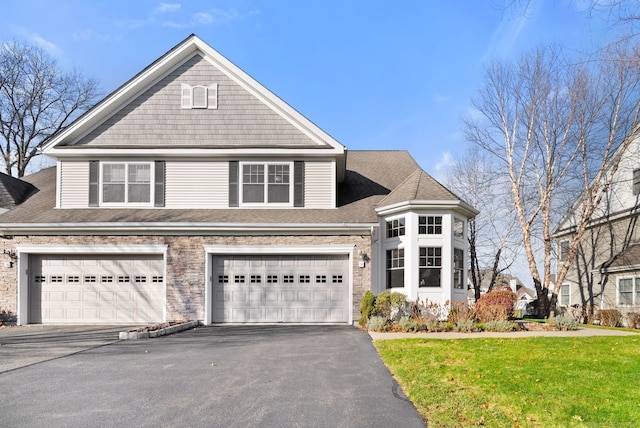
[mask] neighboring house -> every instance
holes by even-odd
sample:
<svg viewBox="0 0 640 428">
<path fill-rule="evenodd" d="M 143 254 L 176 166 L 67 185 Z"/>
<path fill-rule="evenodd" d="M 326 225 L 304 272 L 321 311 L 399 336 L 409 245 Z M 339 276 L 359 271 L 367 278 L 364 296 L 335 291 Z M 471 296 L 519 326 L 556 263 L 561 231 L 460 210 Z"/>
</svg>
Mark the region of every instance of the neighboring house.
<svg viewBox="0 0 640 428">
<path fill-rule="evenodd" d="M 572 261 L 571 266 L 558 294 L 558 305 L 560 309 L 572 307 L 583 310 L 585 316 L 595 309 L 618 309 L 623 313 L 640 311 L 640 235 L 637 224 L 639 210 L 640 184 L 640 139 L 636 138 L 625 153 L 617 153 L 616 156 L 621 156 L 621 162 L 608 193 L 592 218 L 590 225 L 580 242 L 578 253 Z M 554 232 L 557 245 L 558 267 L 566 259 L 570 240 L 573 235 L 574 218 L 571 214 L 580 208 L 580 197 Z"/>
<path fill-rule="evenodd" d="M 0 217 L 0 230 L 7 263 L 0 273 L 2 284 L 0 307 L 17 312 L 19 323 L 146 323 L 194 318 L 205 323 L 351 323 L 358 318 L 360 298 L 368 289 L 376 293 L 389 289 L 440 303 L 466 299 L 466 224 L 477 212 L 424 172 L 406 151 L 351 151 L 347 149 L 193 34 L 115 91 L 46 144 L 42 151 L 58 164 L 23 179 L 38 192 Z"/>
<path fill-rule="evenodd" d="M 517 301 L 524 301 L 527 303 L 532 303 L 536 298 L 536 294 L 535 290 L 526 287 L 519 278 L 508 273 L 501 273 L 497 275 L 494 287 L 497 288 L 508 288 L 516 294 Z M 480 286 L 480 290 L 481 296 L 488 292 L 493 271 L 489 269 L 485 269 L 480 271 L 480 277 L 481 281 Z M 475 294 L 473 286 L 468 275 L 468 303 L 475 303 Z"/>
<path fill-rule="evenodd" d="M 38 190 L 31 184 L 21 180 L 0 172 L 0 213 L 5 212 L 20 204 Z"/>
</svg>

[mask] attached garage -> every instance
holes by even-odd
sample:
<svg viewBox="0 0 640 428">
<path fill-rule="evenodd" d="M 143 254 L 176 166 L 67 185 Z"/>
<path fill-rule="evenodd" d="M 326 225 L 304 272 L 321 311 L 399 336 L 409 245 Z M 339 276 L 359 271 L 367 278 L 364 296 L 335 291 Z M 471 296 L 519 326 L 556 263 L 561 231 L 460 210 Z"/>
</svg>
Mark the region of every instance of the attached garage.
<svg viewBox="0 0 640 428">
<path fill-rule="evenodd" d="M 164 263 L 162 254 L 147 255 L 99 254 L 84 255 L 66 254 L 30 254 L 28 272 L 28 323 L 75 323 L 98 324 L 123 323 L 150 323 L 163 321 L 165 298 Z"/>
<path fill-rule="evenodd" d="M 349 256 L 345 254 L 251 255 L 230 254 L 212 256 L 212 323 L 347 323 L 350 317 Z"/>
</svg>

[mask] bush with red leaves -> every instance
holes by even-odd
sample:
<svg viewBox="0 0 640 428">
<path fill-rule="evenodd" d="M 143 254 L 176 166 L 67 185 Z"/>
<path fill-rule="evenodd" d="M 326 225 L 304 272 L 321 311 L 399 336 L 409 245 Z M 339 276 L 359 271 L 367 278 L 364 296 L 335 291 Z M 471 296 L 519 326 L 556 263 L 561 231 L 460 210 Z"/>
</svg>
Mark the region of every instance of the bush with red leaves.
<svg viewBox="0 0 640 428">
<path fill-rule="evenodd" d="M 509 289 L 497 289 L 488 292 L 477 301 L 475 307 L 476 316 L 479 322 L 497 321 L 502 320 L 507 320 L 512 317 L 514 305 L 516 301 L 516 295 Z"/>
</svg>

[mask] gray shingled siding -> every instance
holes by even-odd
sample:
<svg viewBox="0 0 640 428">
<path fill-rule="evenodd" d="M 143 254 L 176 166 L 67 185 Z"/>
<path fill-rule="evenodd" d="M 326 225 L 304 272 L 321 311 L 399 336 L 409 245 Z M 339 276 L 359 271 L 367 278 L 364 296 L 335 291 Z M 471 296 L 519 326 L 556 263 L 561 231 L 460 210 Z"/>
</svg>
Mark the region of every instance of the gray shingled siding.
<svg viewBox="0 0 640 428">
<path fill-rule="evenodd" d="M 315 144 L 312 140 L 264 104 L 201 57 L 196 55 L 157 83 L 91 132 L 78 143 L 86 145 L 124 145 L 128 144 L 160 146 L 167 145 L 212 146 L 258 146 L 271 145 L 290 146 Z M 218 82 L 218 109 L 181 109 L 181 83 L 192 85 L 208 85 Z"/>
</svg>

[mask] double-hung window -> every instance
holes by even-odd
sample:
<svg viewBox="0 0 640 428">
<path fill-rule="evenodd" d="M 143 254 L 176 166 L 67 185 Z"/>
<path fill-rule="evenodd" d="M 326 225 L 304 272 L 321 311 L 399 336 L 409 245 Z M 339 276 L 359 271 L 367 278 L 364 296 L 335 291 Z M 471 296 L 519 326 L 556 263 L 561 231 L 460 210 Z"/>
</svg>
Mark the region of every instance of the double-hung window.
<svg viewBox="0 0 640 428">
<path fill-rule="evenodd" d="M 569 306 L 570 304 L 570 284 L 563 284 L 560 291 L 559 302 L 560 306 Z"/>
<path fill-rule="evenodd" d="M 464 276 L 464 250 L 456 248 L 454 250 L 454 278 L 453 287 L 459 289 L 464 288 L 463 280 Z"/>
<path fill-rule="evenodd" d="M 387 250 L 386 271 L 386 288 L 404 287 L 404 251 L 403 247 L 398 249 L 393 249 Z"/>
<path fill-rule="evenodd" d="M 152 184 L 151 163 L 102 163 L 102 203 L 109 204 L 133 204 L 146 205 L 151 203 L 151 192 Z"/>
<path fill-rule="evenodd" d="M 291 164 L 278 164 L 248 163 L 242 165 L 242 204 L 290 204 L 292 198 L 291 173 L 290 175 Z"/>
<path fill-rule="evenodd" d="M 619 279 L 618 284 L 618 304 L 623 305 L 640 305 L 640 277 L 635 278 L 625 278 Z"/>
<path fill-rule="evenodd" d="M 419 287 L 441 287 L 442 250 L 440 247 L 421 247 L 419 250 Z"/>
</svg>

